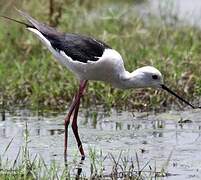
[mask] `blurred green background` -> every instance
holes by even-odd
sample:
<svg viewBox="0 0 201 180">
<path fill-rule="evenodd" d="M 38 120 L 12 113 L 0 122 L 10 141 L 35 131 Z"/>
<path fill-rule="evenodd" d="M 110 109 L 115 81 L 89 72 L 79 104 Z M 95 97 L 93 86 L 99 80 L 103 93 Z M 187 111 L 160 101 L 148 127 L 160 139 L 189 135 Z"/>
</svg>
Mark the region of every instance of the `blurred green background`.
<svg viewBox="0 0 201 180">
<path fill-rule="evenodd" d="M 1 0 L 0 5 L 0 14 L 22 20 L 22 19 L 15 10 L 15 7 L 25 11 L 38 20 L 46 23 L 64 32 L 70 32 L 88 35 L 95 37 L 105 42 L 115 49 L 119 51 L 124 59 L 126 68 L 130 71 L 145 65 L 153 65 L 163 73 L 166 85 L 182 96 L 192 101 L 198 102 L 201 91 L 201 32 L 198 27 L 188 24 L 182 24 L 170 7 L 168 12 L 165 5 L 161 9 L 165 7 L 167 12 L 157 15 L 148 15 L 145 17 L 139 13 L 146 1 L 139 1 L 127 0 L 123 1 L 107 0 L 98 1 L 92 0 L 51 0 L 31 1 L 25 0 L 17 1 L 11 0 L 9 1 Z M 59 110 L 64 110 L 70 102 L 77 87 L 78 82 L 72 73 L 55 61 L 51 54 L 30 32 L 26 31 L 24 27 L 20 25 L 2 18 L 0 21 L 0 101 L 1 109 L 13 107 L 40 108 Z M 124 109 L 148 111 L 158 109 L 169 109 L 173 103 L 177 107 L 185 107 L 180 102 L 170 95 L 161 91 L 150 89 L 137 89 L 124 91 L 112 88 L 110 85 L 100 82 L 91 82 L 88 87 L 86 94 L 82 102 L 83 107 L 97 107 L 100 105 L 106 108 L 114 107 Z"/>
</svg>

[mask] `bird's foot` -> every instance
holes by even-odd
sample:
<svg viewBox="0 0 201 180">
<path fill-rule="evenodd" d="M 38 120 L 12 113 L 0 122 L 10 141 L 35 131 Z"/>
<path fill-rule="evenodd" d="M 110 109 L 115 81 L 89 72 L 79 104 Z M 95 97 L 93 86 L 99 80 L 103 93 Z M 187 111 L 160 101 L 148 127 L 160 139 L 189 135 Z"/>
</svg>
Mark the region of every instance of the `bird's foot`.
<svg viewBox="0 0 201 180">
<path fill-rule="evenodd" d="M 81 158 L 81 162 L 85 160 L 85 155 L 82 155 Z"/>
</svg>

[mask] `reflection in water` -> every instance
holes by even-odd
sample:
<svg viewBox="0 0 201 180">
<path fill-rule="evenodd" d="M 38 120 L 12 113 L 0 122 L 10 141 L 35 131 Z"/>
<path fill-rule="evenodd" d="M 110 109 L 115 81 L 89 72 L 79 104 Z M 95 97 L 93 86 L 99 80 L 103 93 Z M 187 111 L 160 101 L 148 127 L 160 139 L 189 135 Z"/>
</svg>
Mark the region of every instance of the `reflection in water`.
<svg viewBox="0 0 201 180">
<path fill-rule="evenodd" d="M 163 133 L 161 132 L 153 131 L 152 135 L 154 136 L 152 137 L 163 137 Z"/>
<path fill-rule="evenodd" d="M 40 128 L 36 128 L 36 135 L 39 136 L 40 134 Z"/>
<path fill-rule="evenodd" d="M 1 114 L 2 119 L 1 117 L 2 121 L 5 121 L 6 115 L 4 109 L 1 113 Z"/>
<path fill-rule="evenodd" d="M 106 154 L 111 152 L 114 156 L 118 155 L 121 150 L 133 154 L 136 152 L 140 152 L 140 163 L 143 164 L 153 158 L 153 165 L 156 160 L 158 167 L 166 162 L 171 151 L 174 149 L 169 169 L 173 173 L 185 175 L 186 174 L 195 174 L 199 168 L 197 162 L 201 160 L 201 112 L 197 111 L 187 112 L 172 112 L 155 115 L 151 113 L 146 115 L 139 113 L 135 113 L 135 116 L 128 112 L 117 112 L 113 111 L 108 115 L 101 111 L 93 112 L 86 112 L 83 110 L 79 117 L 79 130 L 87 156 L 89 153 L 89 147 L 95 147 L 98 151 L 99 149 Z M 25 123 L 28 123 L 29 136 L 30 138 L 29 147 L 32 154 L 39 154 L 48 162 L 55 160 L 61 163 L 63 160 L 63 136 L 64 132 L 63 123 L 63 115 L 45 117 L 39 118 L 24 110 L 23 112 L 17 112 L 10 114 L 7 112 L 4 121 L 0 121 L 0 153 L 2 153 L 5 148 L 13 137 L 15 137 L 7 153 L 7 156 L 12 159 L 16 159 L 16 150 L 24 144 L 24 135 Z M 74 153 L 78 154 L 77 150 L 77 146 L 70 127 L 69 134 L 69 159 L 74 159 Z M 79 174 L 84 167 L 85 174 L 90 168 L 86 171 L 86 166 L 91 166 L 87 162 L 75 171 Z M 191 120 L 193 123 L 177 123 L 182 118 Z M 177 164 L 176 170 L 171 164 Z M 190 165 L 191 171 L 185 166 Z M 109 165 L 105 165 L 109 166 L 110 161 L 104 161 Z"/>
<path fill-rule="evenodd" d="M 64 134 L 64 129 L 50 129 L 49 131 L 51 136 L 56 135 Z"/>
<path fill-rule="evenodd" d="M 6 136 L 6 128 L 2 128 L 1 136 L 5 138 Z"/>
<path fill-rule="evenodd" d="M 165 128 L 165 122 L 162 120 L 157 120 L 153 122 L 153 129 L 156 129 Z"/>
<path fill-rule="evenodd" d="M 116 125 L 115 130 L 122 130 L 122 123 L 120 122 L 116 122 Z"/>
</svg>

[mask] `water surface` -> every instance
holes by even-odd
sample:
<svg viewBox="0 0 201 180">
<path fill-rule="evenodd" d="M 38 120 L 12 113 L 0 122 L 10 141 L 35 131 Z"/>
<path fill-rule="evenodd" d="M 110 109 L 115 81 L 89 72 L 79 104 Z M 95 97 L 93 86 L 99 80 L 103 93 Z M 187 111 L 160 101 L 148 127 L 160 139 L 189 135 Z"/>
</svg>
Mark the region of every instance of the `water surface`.
<svg viewBox="0 0 201 180">
<path fill-rule="evenodd" d="M 174 20 L 177 24 L 179 22 L 183 22 L 184 24 L 195 25 L 201 27 L 201 20 L 200 22 L 201 14 L 201 1 L 199 0 L 147 0 L 149 1 L 145 1 L 142 3 L 137 4 L 133 7 L 141 14 L 142 17 L 148 17 L 154 15 L 161 18 L 167 22 L 171 23 L 175 23 L 173 22 Z"/>
<path fill-rule="evenodd" d="M 135 154 L 137 151 L 141 167 L 149 161 L 149 166 L 156 167 L 159 171 L 167 161 L 172 151 L 171 157 L 167 170 L 173 176 L 169 176 L 168 179 L 201 179 L 201 168 L 200 164 L 201 160 L 201 111 L 197 110 L 181 112 L 172 111 L 158 114 L 148 113 L 138 113 L 122 112 L 113 111 L 109 113 L 105 113 L 101 111 L 92 111 L 82 110 L 79 117 L 79 126 L 80 134 L 87 157 L 83 169 L 84 174 L 89 174 L 90 165 L 89 164 L 89 150 L 94 148 L 98 152 L 102 151 L 104 155 L 113 154 L 116 159 L 122 150 L 122 154 L 131 158 L 135 159 Z M 55 116 L 45 117 L 33 116 L 29 111 L 23 110 L 14 114 L 6 113 L 5 119 L 0 120 L 0 155 L 4 152 L 5 148 L 14 136 L 14 140 L 3 158 L 9 157 L 13 161 L 16 157 L 19 149 L 24 143 L 24 136 L 25 124 L 27 121 L 30 141 L 28 146 L 32 155 L 39 154 L 48 164 L 53 160 L 63 164 L 63 143 L 64 137 L 63 122 L 64 114 Z M 75 141 L 71 130 L 69 130 L 69 159 L 78 158 L 78 153 Z M 103 162 L 105 169 L 111 167 L 111 160 L 108 159 Z"/>
</svg>

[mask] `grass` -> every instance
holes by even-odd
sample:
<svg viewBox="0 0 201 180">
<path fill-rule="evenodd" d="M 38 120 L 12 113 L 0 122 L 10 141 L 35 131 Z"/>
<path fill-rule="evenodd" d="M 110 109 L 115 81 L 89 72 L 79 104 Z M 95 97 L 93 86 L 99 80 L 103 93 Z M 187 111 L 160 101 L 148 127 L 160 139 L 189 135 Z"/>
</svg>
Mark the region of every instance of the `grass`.
<svg viewBox="0 0 201 180">
<path fill-rule="evenodd" d="M 197 100 L 201 94 L 200 66 L 201 66 L 200 52 L 201 46 L 201 33 L 200 29 L 193 26 L 183 24 L 177 25 L 180 23 L 174 14 L 168 18 L 163 14 L 159 17 L 148 17 L 148 20 L 144 20 L 132 9 L 133 1 L 126 1 L 117 3 L 111 0 L 98 1 L 71 1 L 49 0 L 49 4 L 45 0 L 39 1 L 2 1 L 0 12 L 2 14 L 18 18 L 14 10 L 14 6 L 20 9 L 24 9 L 37 19 L 57 27 L 61 31 L 85 34 L 95 37 L 104 41 L 120 52 L 125 60 L 125 66 L 129 71 L 145 65 L 152 65 L 159 69 L 164 75 L 165 81 L 168 86 L 175 90 L 182 96 L 192 101 Z M 1 109 L 13 106 L 28 106 L 34 109 L 43 107 L 49 109 L 63 110 L 71 100 L 73 95 L 77 88 L 77 81 L 73 74 L 57 63 L 50 54 L 32 34 L 25 30 L 20 25 L 0 19 L 0 93 Z M 147 89 L 139 90 L 131 90 L 123 91 L 112 88 L 110 85 L 99 82 L 91 82 L 89 86 L 83 101 L 83 106 L 86 107 L 91 104 L 96 105 L 102 105 L 108 108 L 115 107 L 125 109 L 136 109 L 145 110 L 158 109 L 162 107 L 166 108 L 173 104 L 182 107 L 178 101 L 173 97 L 161 91 Z M 12 13 L 9 9 L 13 9 Z"/>
</svg>

